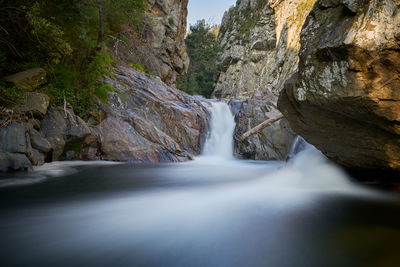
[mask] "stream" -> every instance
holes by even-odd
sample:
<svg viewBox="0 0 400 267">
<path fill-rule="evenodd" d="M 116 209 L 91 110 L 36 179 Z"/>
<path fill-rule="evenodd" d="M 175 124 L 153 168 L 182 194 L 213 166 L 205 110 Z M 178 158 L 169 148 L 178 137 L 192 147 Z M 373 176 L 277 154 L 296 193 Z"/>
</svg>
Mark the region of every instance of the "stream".
<svg viewBox="0 0 400 267">
<path fill-rule="evenodd" d="M 289 162 L 237 160 L 233 156 L 233 142 L 234 118 L 225 102 L 212 102 L 211 130 L 201 156 L 190 162 L 175 164 L 141 165 L 100 162 L 57 162 L 38 167 L 32 173 L 16 174 L 0 181 L 0 266 L 194 266 L 203 267 L 266 266 L 270 267 L 357 266 L 400 266 L 400 198 L 396 194 L 375 189 L 356 183 L 341 170 L 326 159 L 320 152 L 300 138 L 295 140 Z"/>
</svg>

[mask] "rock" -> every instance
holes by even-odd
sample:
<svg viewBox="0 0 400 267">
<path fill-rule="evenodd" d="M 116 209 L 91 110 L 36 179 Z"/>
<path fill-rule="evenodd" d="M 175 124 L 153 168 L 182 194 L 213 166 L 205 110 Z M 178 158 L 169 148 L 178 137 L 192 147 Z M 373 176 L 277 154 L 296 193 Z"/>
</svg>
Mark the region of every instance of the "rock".
<svg viewBox="0 0 400 267">
<path fill-rule="evenodd" d="M 72 109 L 67 109 L 67 111 L 60 110 L 50 109 L 44 118 L 41 123 L 41 132 L 44 136 L 50 143 L 52 146 L 53 151 L 52 156 L 53 161 L 62 159 L 63 154 L 67 146 L 75 147 L 75 150 L 82 149 L 83 142 L 87 136 L 91 134 L 90 130 L 86 123 L 79 117 L 75 115 Z M 77 159 L 81 157 L 82 156 L 77 156 Z"/>
<path fill-rule="evenodd" d="M 15 122 L 8 126 L 9 127 L 0 128 L 0 150 L 13 153 L 17 153 L 29 155 L 32 151 L 29 136 L 26 128 L 23 124 Z"/>
<path fill-rule="evenodd" d="M 4 152 L 0 151 L 0 171 L 2 172 L 15 171 L 24 171 L 29 170 L 33 167 L 27 157 L 23 154 Z"/>
<path fill-rule="evenodd" d="M 159 130 L 153 125 L 149 125 L 149 122 L 141 121 L 143 123 L 137 131 L 134 126 L 139 126 L 140 125 L 131 124 L 118 118 L 109 117 L 99 125 L 96 129 L 100 138 L 102 153 L 102 159 L 109 160 L 120 161 L 139 162 L 143 163 L 168 162 L 172 161 L 176 162 L 180 161 L 177 155 L 181 153 L 178 145 L 169 137 Z M 150 139 L 146 139 L 144 136 L 148 137 Z"/>
<path fill-rule="evenodd" d="M 31 91 L 41 85 L 45 83 L 46 83 L 46 72 L 44 69 L 40 68 L 33 68 L 25 71 L 14 74 L 3 78 L 3 80 L 14 83 L 14 85 L 21 89 L 28 91 Z"/>
<path fill-rule="evenodd" d="M 149 31 L 144 43 L 149 45 L 149 47 L 143 47 L 143 52 L 147 66 L 151 72 L 159 76 L 168 85 L 175 85 L 177 77 L 185 71 L 186 71 L 189 65 L 189 58 L 186 52 L 184 39 L 186 34 L 186 28 L 187 8 L 188 0 L 183 0 L 179 1 L 173 0 L 147 0 L 148 4 L 148 16 L 153 20 L 151 32 Z"/>
<path fill-rule="evenodd" d="M 50 143 L 36 130 L 32 127 L 29 130 L 30 139 L 32 147 L 33 148 L 43 153 L 47 153 L 51 151 L 52 147 Z"/>
<path fill-rule="evenodd" d="M 292 128 L 331 159 L 349 168 L 376 169 L 400 172 L 400 81 L 399 77 L 400 69 L 400 7 L 398 1 L 356 1 L 338 0 L 336 1 L 318 1 L 306 21 L 302 30 L 299 70 L 287 83 L 279 99 L 279 107 L 289 121 Z"/>
<path fill-rule="evenodd" d="M 241 158 L 259 160 L 284 160 L 289 152 L 295 136 L 295 134 L 290 128 L 287 121 L 283 119 L 265 128 L 260 132 L 247 138 L 246 140 L 242 141 L 241 138 L 244 133 L 268 119 L 274 116 L 276 109 L 268 96 L 263 96 L 256 94 L 255 96 L 244 101 L 235 117 L 236 126 L 234 134 L 235 152 L 236 157 Z"/>
<path fill-rule="evenodd" d="M 295 0 L 291 1 L 271 0 L 267 1 L 255 0 L 243 0 L 224 14 L 218 40 L 223 49 L 221 65 L 222 71 L 217 81 L 213 95 L 214 97 L 225 98 L 245 99 L 251 97 L 254 92 L 267 92 L 276 95 L 282 90 L 284 82 L 297 71 L 300 34 L 301 29 L 307 15 L 316 0 Z"/>
<path fill-rule="evenodd" d="M 35 149 L 33 149 L 32 156 L 30 160 L 31 160 L 32 165 L 38 166 L 39 165 L 43 165 L 45 162 L 45 155 L 39 151 Z"/>
<path fill-rule="evenodd" d="M 107 114 L 107 118 L 98 125 L 92 127 L 93 132 L 100 138 L 103 159 L 148 162 L 179 161 L 190 159 L 194 155 L 198 155 L 205 140 L 208 129 L 208 121 L 209 113 L 206 107 L 196 98 L 190 96 L 183 92 L 168 86 L 155 77 L 145 75 L 130 68 L 121 67 L 115 69 L 115 79 L 106 78 L 106 82 L 114 88 L 115 92 L 109 92 L 107 104 L 99 103 L 101 109 Z"/>
<path fill-rule="evenodd" d="M 23 104 L 19 107 L 21 111 L 27 113 L 31 113 L 34 115 L 38 116 L 42 116 L 46 114 L 48 106 L 49 106 L 50 98 L 45 94 L 38 93 L 32 92 L 25 92 L 23 96 Z"/>
</svg>

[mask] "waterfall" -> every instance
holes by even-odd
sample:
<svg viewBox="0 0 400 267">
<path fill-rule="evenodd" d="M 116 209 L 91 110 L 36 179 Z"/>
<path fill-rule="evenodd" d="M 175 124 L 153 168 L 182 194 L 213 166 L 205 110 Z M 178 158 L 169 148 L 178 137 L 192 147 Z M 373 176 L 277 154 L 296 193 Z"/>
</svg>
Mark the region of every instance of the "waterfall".
<svg viewBox="0 0 400 267">
<path fill-rule="evenodd" d="M 227 159 L 233 158 L 233 134 L 235 126 L 234 116 L 232 114 L 228 105 L 224 102 L 212 102 L 211 111 L 211 121 L 210 126 L 211 130 L 204 146 L 202 155 L 207 156 L 212 156 Z"/>
<path fill-rule="evenodd" d="M 291 146 L 291 147 L 290 151 L 286 157 L 286 161 L 290 160 L 291 159 L 297 154 L 302 151 L 312 147 L 314 147 L 308 143 L 300 136 L 296 136 Z"/>
</svg>

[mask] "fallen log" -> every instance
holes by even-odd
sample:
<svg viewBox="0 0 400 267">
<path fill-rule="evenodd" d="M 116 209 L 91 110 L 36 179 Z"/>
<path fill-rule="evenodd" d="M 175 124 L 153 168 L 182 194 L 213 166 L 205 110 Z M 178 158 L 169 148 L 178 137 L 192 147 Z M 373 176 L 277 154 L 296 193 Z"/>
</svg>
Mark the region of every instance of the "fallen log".
<svg viewBox="0 0 400 267">
<path fill-rule="evenodd" d="M 253 128 L 243 134 L 241 138 L 241 141 L 243 141 L 252 135 L 253 135 L 259 132 L 265 128 L 269 126 L 275 122 L 283 118 L 285 116 L 282 114 L 278 114 L 278 115 L 265 121 Z"/>
</svg>

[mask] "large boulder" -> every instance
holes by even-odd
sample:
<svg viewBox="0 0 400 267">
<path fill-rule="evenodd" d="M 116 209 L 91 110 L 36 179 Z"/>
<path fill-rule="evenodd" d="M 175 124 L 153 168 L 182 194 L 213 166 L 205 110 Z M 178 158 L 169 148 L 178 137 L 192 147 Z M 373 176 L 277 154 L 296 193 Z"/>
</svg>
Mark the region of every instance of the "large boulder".
<svg viewBox="0 0 400 267">
<path fill-rule="evenodd" d="M 31 141 L 28 129 L 24 124 L 14 122 L 7 127 L 0 128 L 0 143 L 1 161 L 0 168 L 2 171 L 13 170 L 28 170 L 31 166 L 31 161 L 34 165 L 38 165 L 44 163 L 44 155 L 40 152 L 33 149 L 32 150 Z"/>
<path fill-rule="evenodd" d="M 32 167 L 31 163 L 27 157 L 23 154 L 4 152 L 0 151 L 0 172 L 17 171 L 23 171 L 30 170 Z"/>
<path fill-rule="evenodd" d="M 26 128 L 24 124 L 14 122 L 7 127 L 0 128 L 0 150 L 7 151 L 7 152 L 24 154 L 29 155 L 32 151 L 29 135 Z"/>
<path fill-rule="evenodd" d="M 176 161 L 186 160 L 200 153 L 208 131 L 208 121 L 209 113 L 205 105 L 201 101 L 165 84 L 157 77 L 150 76 L 122 66 L 115 69 L 115 79 L 106 78 L 106 82 L 114 88 L 115 92 L 109 92 L 107 104 L 99 103 L 99 107 L 106 115 L 106 119 L 97 125 L 92 127 L 94 133 L 99 137 L 102 154 L 102 158 L 114 160 L 129 160 L 145 162 Z"/>
<path fill-rule="evenodd" d="M 3 78 L 3 80 L 7 81 L 12 83 L 19 88 L 27 91 L 31 91 L 43 84 L 46 83 L 46 72 L 44 69 L 40 68 L 32 68 Z"/>
<path fill-rule="evenodd" d="M 50 109 L 44 118 L 41 123 L 41 133 L 48 141 L 52 147 L 52 154 L 51 161 L 66 159 L 70 160 L 77 159 L 92 159 L 84 152 L 88 152 L 87 146 L 88 147 L 94 146 L 96 142 L 93 137 L 89 138 L 91 135 L 91 131 L 84 120 L 74 114 L 73 110 L 69 108 L 65 110 Z"/>
<path fill-rule="evenodd" d="M 279 100 L 279 107 L 289 121 L 293 129 L 330 158 L 349 168 L 374 169 L 392 171 L 400 171 L 400 37 L 400 6 L 398 0 L 372 1 L 319 0 L 307 18 L 301 33 L 301 43 L 299 72 L 287 82 Z"/>
<path fill-rule="evenodd" d="M 41 116 L 45 115 L 50 102 L 50 97 L 45 94 L 33 92 L 25 92 L 23 95 L 23 103 L 18 107 L 21 111 L 26 113 L 30 113 L 35 116 Z"/>
<path fill-rule="evenodd" d="M 289 152 L 292 144 L 295 137 L 295 133 L 291 129 L 286 119 L 282 119 L 265 128 L 258 133 L 251 136 L 244 140 L 241 140 L 243 134 L 266 120 L 277 115 L 275 104 L 271 101 L 269 96 L 255 94 L 255 96 L 244 101 L 235 117 L 236 125 L 234 135 L 235 153 L 235 157 L 258 160 L 281 160 L 285 159 Z"/>
</svg>

